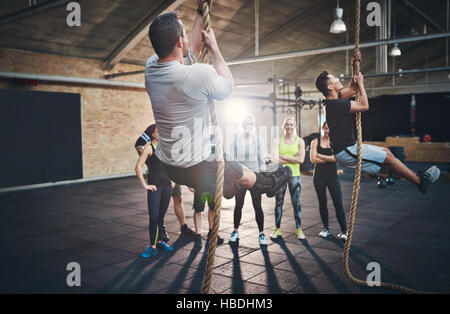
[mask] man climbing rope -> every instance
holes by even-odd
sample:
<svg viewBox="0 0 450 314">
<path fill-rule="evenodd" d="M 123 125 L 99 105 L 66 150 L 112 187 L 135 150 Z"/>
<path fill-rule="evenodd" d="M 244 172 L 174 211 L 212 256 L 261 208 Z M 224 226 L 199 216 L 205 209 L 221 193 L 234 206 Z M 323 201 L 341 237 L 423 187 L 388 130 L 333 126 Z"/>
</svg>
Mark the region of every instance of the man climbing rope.
<svg viewBox="0 0 450 314">
<path fill-rule="evenodd" d="M 232 92 L 233 77 L 218 47 L 213 30 L 206 32 L 202 30 L 202 0 L 197 0 L 198 9 L 192 30 L 187 37 L 183 25 L 175 12 L 164 13 L 153 21 L 149 29 L 149 37 L 156 54 L 147 61 L 145 69 L 146 88 L 151 100 L 154 117 L 159 131 L 160 139 L 156 154 L 163 163 L 167 173 L 174 182 L 191 187 L 199 191 L 214 194 L 216 183 L 217 159 L 211 152 L 210 137 L 212 133 L 208 103 L 212 99 L 222 100 L 230 96 Z M 224 186 L 224 197 L 231 198 L 239 188 L 255 189 L 270 196 L 274 196 L 277 190 L 287 182 L 291 175 L 291 170 L 286 167 L 271 173 L 255 173 L 225 155 Z M 209 65 L 196 63 L 202 47 L 202 39 L 209 50 L 214 64 L 214 68 Z"/>
<path fill-rule="evenodd" d="M 344 88 L 339 79 L 326 71 L 318 75 L 315 81 L 316 88 L 326 97 L 324 104 L 326 107 L 326 117 L 330 131 L 330 138 L 331 146 L 334 152 L 336 160 L 344 167 L 355 168 L 357 161 L 357 147 L 353 122 L 354 118 L 354 113 L 367 111 L 369 108 L 368 98 L 364 86 L 364 79 L 362 74 L 356 72 L 355 67 L 356 62 L 361 60 L 361 53 L 356 53 L 352 59 L 353 73 L 353 78 L 348 88 Z M 406 179 L 416 185 L 421 193 L 426 193 L 430 185 L 438 179 L 440 175 L 440 169 L 434 165 L 425 171 L 421 170 L 416 174 L 392 154 L 389 149 L 367 144 L 363 144 L 362 149 L 362 171 L 372 174 L 378 174 L 382 167 L 386 167 L 395 174 Z M 359 88 L 360 95 L 358 101 L 351 101 L 348 99 L 354 96 L 357 88 Z"/>
</svg>

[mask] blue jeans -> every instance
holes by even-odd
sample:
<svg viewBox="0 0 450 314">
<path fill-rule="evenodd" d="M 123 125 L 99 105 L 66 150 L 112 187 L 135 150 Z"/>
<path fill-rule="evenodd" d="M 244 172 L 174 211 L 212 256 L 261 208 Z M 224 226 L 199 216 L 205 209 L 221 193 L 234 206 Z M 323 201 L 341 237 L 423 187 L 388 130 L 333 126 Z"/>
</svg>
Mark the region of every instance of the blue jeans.
<svg viewBox="0 0 450 314">
<path fill-rule="evenodd" d="M 296 224 L 296 229 L 300 228 L 301 224 L 301 208 L 300 203 L 301 181 L 300 176 L 295 176 L 290 179 L 288 183 L 280 189 L 276 195 L 275 218 L 276 228 L 280 228 L 281 221 L 282 215 L 282 209 L 284 201 L 285 194 L 287 186 L 289 186 L 289 190 L 295 218 Z"/>
</svg>

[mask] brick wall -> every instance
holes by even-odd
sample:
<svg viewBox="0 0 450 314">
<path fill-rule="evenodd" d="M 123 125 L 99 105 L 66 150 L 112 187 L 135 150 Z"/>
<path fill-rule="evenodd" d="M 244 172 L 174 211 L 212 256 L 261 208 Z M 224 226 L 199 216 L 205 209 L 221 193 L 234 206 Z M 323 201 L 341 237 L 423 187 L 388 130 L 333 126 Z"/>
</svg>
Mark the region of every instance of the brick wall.
<svg viewBox="0 0 450 314">
<path fill-rule="evenodd" d="M 148 96 L 145 90 L 141 89 L 95 86 L 62 83 L 38 82 L 38 86 L 19 86 L 0 79 L 0 88 L 57 92 L 77 93 L 81 95 L 82 111 L 82 138 L 83 172 L 84 178 L 122 174 L 133 172 L 137 157 L 134 147 L 134 143 L 136 139 L 148 125 L 154 121 Z M 20 72 L 93 78 L 103 78 L 105 74 L 141 70 L 140 66 L 121 64 L 117 65 L 111 72 L 104 72 L 101 67 L 101 62 L 96 60 L 60 56 L 9 49 L 0 48 L 0 71 Z M 263 125 L 272 126 L 273 118 L 271 109 L 262 110 L 262 105 L 271 105 L 267 102 L 249 101 L 250 113 L 255 115 L 258 126 Z M 302 137 L 317 131 L 317 110 L 302 110 Z M 124 81 L 143 82 L 143 74 L 116 78 Z M 288 115 L 293 116 L 294 112 L 290 114 L 278 112 L 277 126 L 281 126 L 283 119 Z M 218 107 L 218 114 L 223 108 L 219 102 Z M 221 121 L 226 122 L 224 116 Z M 253 102 L 257 105 L 250 106 Z"/>
<path fill-rule="evenodd" d="M 58 92 L 77 93 L 81 95 L 82 115 L 82 138 L 83 174 L 84 178 L 113 175 L 133 172 L 137 157 L 134 147 L 135 140 L 153 120 L 149 98 L 145 90 L 141 89 L 80 85 L 62 83 L 38 82 L 38 86 L 22 86 L 14 85 L 5 80 L 0 80 L 0 88 Z M 21 72 L 94 78 L 101 78 L 109 72 L 104 72 L 101 68 L 101 62 L 94 60 L 51 55 L 0 48 L 0 71 L 6 71 Z M 118 64 L 112 72 L 142 70 L 141 66 Z M 137 75 L 118 78 L 120 80 L 143 82 L 143 75 Z"/>
</svg>

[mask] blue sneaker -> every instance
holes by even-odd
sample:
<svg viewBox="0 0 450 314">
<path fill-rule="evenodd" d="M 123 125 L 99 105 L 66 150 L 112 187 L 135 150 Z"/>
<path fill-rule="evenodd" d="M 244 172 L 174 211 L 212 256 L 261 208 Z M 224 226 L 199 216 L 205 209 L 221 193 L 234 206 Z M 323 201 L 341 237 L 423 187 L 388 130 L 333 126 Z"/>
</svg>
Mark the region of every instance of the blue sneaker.
<svg viewBox="0 0 450 314">
<path fill-rule="evenodd" d="M 260 233 L 259 237 L 259 241 L 260 245 L 265 245 L 263 246 L 267 245 L 267 241 L 265 237 L 264 233 Z"/>
<path fill-rule="evenodd" d="M 238 231 L 234 230 L 231 235 L 229 241 L 230 242 L 235 242 L 239 239 L 239 235 Z"/>
<path fill-rule="evenodd" d="M 141 254 L 141 258 L 149 258 L 149 257 L 157 254 L 157 250 L 152 248 L 151 246 L 148 246 L 145 251 Z"/>
<path fill-rule="evenodd" d="M 157 244 L 157 247 L 162 249 L 166 251 L 172 251 L 173 249 L 173 247 L 168 245 L 166 242 L 162 241 L 161 242 Z"/>
</svg>

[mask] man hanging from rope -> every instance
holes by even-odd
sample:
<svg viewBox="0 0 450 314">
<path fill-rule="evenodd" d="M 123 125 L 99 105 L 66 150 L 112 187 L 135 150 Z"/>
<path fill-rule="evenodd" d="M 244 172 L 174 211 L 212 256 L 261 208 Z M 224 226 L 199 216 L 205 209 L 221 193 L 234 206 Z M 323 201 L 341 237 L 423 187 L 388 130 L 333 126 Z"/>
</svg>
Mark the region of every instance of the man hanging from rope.
<svg viewBox="0 0 450 314">
<path fill-rule="evenodd" d="M 155 153 L 163 163 L 167 173 L 174 182 L 191 187 L 205 194 L 205 198 L 214 196 L 216 184 L 217 159 L 211 152 L 210 138 L 213 133 L 208 104 L 211 99 L 222 100 L 230 96 L 232 92 L 233 77 L 218 47 L 213 31 L 203 32 L 202 9 L 203 0 L 197 0 L 198 9 L 192 30 L 187 37 L 182 22 L 178 19 L 176 11 L 160 15 L 150 24 L 149 37 L 156 54 L 147 61 L 145 69 L 145 85 L 151 101 L 154 116 L 159 132 L 159 145 Z M 224 156 L 225 162 L 223 195 L 227 198 L 231 198 L 239 188 L 254 189 L 271 196 L 288 181 L 291 175 L 290 169 L 286 167 L 271 173 L 260 173 L 256 174 L 227 156 Z M 195 62 L 201 51 L 202 40 L 210 52 L 215 67 Z"/>
<path fill-rule="evenodd" d="M 348 88 L 344 88 L 339 79 L 333 75 L 325 71 L 318 75 L 315 81 L 316 88 L 326 97 L 324 104 L 326 107 L 326 117 L 330 132 L 329 131 L 331 145 L 336 159 L 342 166 L 355 169 L 357 161 L 357 146 L 355 137 L 354 122 L 354 113 L 367 111 L 369 107 L 368 97 L 364 88 L 364 79 L 362 73 L 356 73 L 355 66 L 357 61 L 361 61 L 361 54 L 357 53 L 352 59 L 353 73 L 353 78 Z M 416 185 L 421 192 L 425 193 L 431 184 L 437 180 L 440 175 L 439 167 L 433 166 L 425 171 L 421 170 L 417 174 L 411 170 L 391 153 L 389 149 L 372 145 L 363 144 L 362 149 L 362 171 L 372 174 L 378 174 L 383 167 L 387 168 L 395 174 L 406 179 Z M 358 86 L 360 94 L 358 101 L 351 101 L 350 98 L 354 96 Z"/>
</svg>

